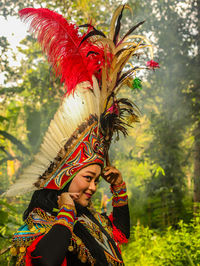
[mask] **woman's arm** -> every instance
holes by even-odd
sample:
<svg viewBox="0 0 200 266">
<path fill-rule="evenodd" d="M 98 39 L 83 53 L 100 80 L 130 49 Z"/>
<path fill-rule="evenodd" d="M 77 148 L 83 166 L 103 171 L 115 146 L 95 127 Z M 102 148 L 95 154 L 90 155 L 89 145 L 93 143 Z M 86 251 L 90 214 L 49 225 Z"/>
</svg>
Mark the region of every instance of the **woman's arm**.
<svg viewBox="0 0 200 266">
<path fill-rule="evenodd" d="M 113 212 L 109 217 L 111 221 L 117 229 L 121 231 L 122 235 L 125 235 L 125 238 L 128 239 L 130 235 L 130 220 L 128 204 L 128 198 L 126 189 L 126 185 L 119 170 L 112 166 L 110 166 L 105 168 L 104 172 L 102 175 L 105 180 L 109 183 L 111 184 L 111 191 L 113 195 L 112 206 L 113 204 Z"/>
<path fill-rule="evenodd" d="M 128 199 L 125 182 L 124 182 L 120 185 L 111 185 L 111 191 L 113 195 L 112 205 L 113 207 L 113 212 L 110 218 L 112 222 L 126 237 L 128 239 L 130 235 L 130 218 L 128 204 Z"/>
<path fill-rule="evenodd" d="M 76 212 L 73 200 L 71 198 L 68 193 L 63 193 L 58 199 L 58 205 L 60 209 L 53 225 L 49 232 L 40 239 L 39 242 L 33 243 L 27 250 L 26 260 L 31 261 L 32 265 L 46 265 L 50 266 L 67 265 L 63 263 L 65 259 L 68 245 L 69 246 L 73 229 L 74 224 L 76 217 Z M 71 204 L 65 204 L 69 202 Z"/>
<path fill-rule="evenodd" d="M 36 247 L 33 247 L 34 243 L 29 247 L 27 251 L 31 250 L 32 252 L 26 254 L 26 263 L 28 259 L 30 262 L 31 260 L 31 264 L 25 264 L 27 265 L 36 265 L 38 266 L 43 265 L 54 266 L 58 265 L 62 265 L 66 255 L 67 247 L 69 246 L 71 235 L 71 231 L 65 227 L 66 226 L 56 224 L 56 225 L 52 227 L 50 231 L 37 243 Z M 35 248 L 33 252 L 32 249 L 32 248 Z"/>
</svg>

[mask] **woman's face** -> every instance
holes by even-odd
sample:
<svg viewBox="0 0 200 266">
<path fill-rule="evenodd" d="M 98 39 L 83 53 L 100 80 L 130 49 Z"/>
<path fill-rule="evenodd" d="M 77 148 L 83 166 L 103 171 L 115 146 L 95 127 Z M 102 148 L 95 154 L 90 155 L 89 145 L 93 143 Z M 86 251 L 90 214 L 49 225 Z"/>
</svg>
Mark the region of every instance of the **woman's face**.
<svg viewBox="0 0 200 266">
<path fill-rule="evenodd" d="M 73 179 L 69 187 L 68 192 L 76 193 L 80 193 L 79 199 L 75 201 L 84 207 L 88 206 L 90 200 L 93 194 L 95 193 L 101 172 L 101 168 L 99 165 L 95 164 L 91 165 L 90 165 L 80 170 L 77 174 Z"/>
</svg>

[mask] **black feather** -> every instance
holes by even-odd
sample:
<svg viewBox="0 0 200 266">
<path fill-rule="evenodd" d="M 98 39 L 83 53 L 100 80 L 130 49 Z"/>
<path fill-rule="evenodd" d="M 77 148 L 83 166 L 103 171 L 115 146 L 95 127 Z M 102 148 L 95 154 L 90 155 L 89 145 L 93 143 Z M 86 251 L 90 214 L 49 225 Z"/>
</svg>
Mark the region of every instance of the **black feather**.
<svg viewBox="0 0 200 266">
<path fill-rule="evenodd" d="M 124 39 L 128 36 L 137 28 L 145 22 L 146 21 L 141 21 L 143 22 L 140 22 L 131 28 L 124 36 L 121 40 L 118 45 L 122 43 Z"/>
<path fill-rule="evenodd" d="M 119 115 L 118 115 L 114 113 L 109 113 L 105 111 L 101 116 L 101 129 L 102 133 L 107 137 L 108 146 L 110 142 L 111 142 L 113 134 L 116 134 L 116 138 L 118 138 L 121 131 L 121 133 L 125 136 L 129 135 L 127 131 L 128 127 L 133 127 L 126 121 L 127 117 L 131 115 L 135 115 L 137 119 L 138 115 L 136 114 L 139 113 L 139 110 L 135 104 L 130 100 L 126 98 L 121 98 L 117 100 L 113 98 L 113 103 L 117 104 L 118 105 Z"/>
<path fill-rule="evenodd" d="M 95 54 L 95 55 L 99 54 L 99 53 L 92 51 L 90 51 L 88 52 L 86 57 L 87 57 L 91 54 Z"/>
<path fill-rule="evenodd" d="M 117 21 L 117 24 L 115 30 L 113 41 L 115 45 L 116 45 L 116 44 L 118 37 L 121 26 L 121 21 L 124 9 L 125 6 L 123 4 L 123 7 Z"/>
<path fill-rule="evenodd" d="M 121 103 L 130 107 L 131 107 L 136 110 L 140 113 L 140 110 L 138 106 L 132 101 L 126 98 L 120 98 L 117 102 L 119 105 Z"/>
<path fill-rule="evenodd" d="M 121 99 L 117 100 L 117 103 L 120 104 L 120 103 L 125 104 L 129 106 L 133 106 L 134 103 L 130 100 L 126 98 L 119 98 Z"/>
<path fill-rule="evenodd" d="M 99 32 L 99 34 L 100 32 L 102 36 L 106 38 L 106 36 L 103 32 L 96 29 L 93 25 L 89 24 L 82 24 L 84 25 L 80 25 L 79 28 L 84 27 L 92 27 L 94 30 Z"/>
<path fill-rule="evenodd" d="M 121 76 L 118 80 L 116 85 L 118 86 L 121 82 L 123 82 L 124 79 L 132 75 L 137 68 L 138 68 L 140 67 L 136 67 L 132 68 L 121 75 Z"/>
<path fill-rule="evenodd" d="M 88 24 L 83 24 L 78 26 L 79 28 L 84 27 L 90 27 L 94 28 L 93 25 L 86 23 Z"/>
<path fill-rule="evenodd" d="M 94 30 L 90 32 L 87 34 L 86 35 L 81 41 L 79 45 L 79 48 L 83 42 L 89 38 L 93 36 L 98 35 L 105 37 L 105 35 L 101 32 L 97 30 L 94 29 Z"/>
</svg>

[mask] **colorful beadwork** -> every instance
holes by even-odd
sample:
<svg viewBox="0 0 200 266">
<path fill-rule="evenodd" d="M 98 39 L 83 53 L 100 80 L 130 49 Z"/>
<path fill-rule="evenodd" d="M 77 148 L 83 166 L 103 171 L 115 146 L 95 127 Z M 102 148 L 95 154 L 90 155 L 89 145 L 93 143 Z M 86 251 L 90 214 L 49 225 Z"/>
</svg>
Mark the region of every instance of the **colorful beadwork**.
<svg viewBox="0 0 200 266">
<path fill-rule="evenodd" d="M 114 207 L 118 207 L 122 206 L 127 205 L 128 201 L 127 191 L 126 189 L 126 185 L 124 181 L 122 184 L 118 185 L 112 185 L 111 187 L 111 191 L 113 195 L 112 206 Z"/>
<path fill-rule="evenodd" d="M 65 226 L 72 232 L 73 230 L 74 222 L 76 218 L 76 210 L 74 206 L 70 205 L 63 205 L 58 213 L 56 218 L 55 219 L 55 223 L 53 224 L 61 224 Z"/>
</svg>

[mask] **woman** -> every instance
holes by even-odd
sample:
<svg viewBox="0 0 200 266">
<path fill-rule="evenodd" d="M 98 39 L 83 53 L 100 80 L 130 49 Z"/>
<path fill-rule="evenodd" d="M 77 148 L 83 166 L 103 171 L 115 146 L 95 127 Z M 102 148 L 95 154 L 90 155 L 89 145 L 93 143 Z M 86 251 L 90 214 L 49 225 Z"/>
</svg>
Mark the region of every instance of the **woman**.
<svg viewBox="0 0 200 266">
<path fill-rule="evenodd" d="M 24 236 L 24 231 L 27 235 L 27 226 L 34 225 L 30 229 L 32 233 L 31 239 L 35 239 L 27 249 L 27 251 L 21 252 L 21 256 L 16 265 L 21 265 L 25 262 L 26 265 L 82 265 L 83 263 L 86 265 L 122 265 L 123 261 L 120 253 L 119 244 L 126 242 L 129 235 L 129 213 L 127 201 L 127 197 L 125 191 L 125 184 L 119 171 L 113 167 L 105 167 L 104 179 L 111 184 L 111 190 L 113 193 L 113 217 L 109 218 L 101 215 L 88 206 L 93 195 L 95 193 L 101 172 L 101 167 L 97 164 L 92 164 L 80 170 L 69 185 L 68 192 L 64 192 L 58 197 L 57 204 L 59 210 L 56 216 L 52 214 L 50 215 L 39 207 L 34 197 L 31 204 L 35 203 L 35 208 L 32 204 L 30 211 L 26 220 L 26 228 L 22 227 L 14 236 L 14 240 L 19 241 L 19 236 Z M 53 194 L 56 194 L 56 191 L 51 191 L 51 200 L 48 200 L 47 207 L 50 211 L 50 205 L 57 205 L 53 201 Z M 38 227 L 43 229 L 38 232 Z M 46 193 L 45 198 L 48 198 Z M 39 206 L 41 201 L 40 197 Z"/>
<path fill-rule="evenodd" d="M 123 72 L 123 68 L 133 56 L 139 56 L 138 50 L 148 46 L 152 54 L 151 47 L 148 41 L 140 35 L 134 36 L 141 41 L 132 41 L 133 37 L 132 32 L 144 22 L 139 23 L 120 38 L 119 35 L 123 10 L 130 7 L 125 5 L 119 7 L 114 14 L 111 23 L 109 37 L 89 24 L 81 25 L 88 28 L 87 32 L 81 36 L 76 25 L 69 23 L 60 15 L 47 9 L 26 8 L 20 11 L 21 18 L 30 22 L 30 28 L 34 32 L 57 76 L 61 77 L 66 93 L 46 133 L 39 151 L 30 167 L 25 170 L 23 174 L 6 194 L 10 196 L 38 189 L 34 193 L 29 206 L 24 215 L 25 225 L 20 228 L 13 238 L 12 254 L 17 256 L 17 265 L 80 265 L 84 263 L 88 265 L 123 265 L 119 244 L 126 243 L 129 236 L 129 216 L 126 187 L 119 170 L 109 165 L 108 151 L 114 134 L 121 132 L 126 136 L 129 123 L 138 121 L 138 111 L 134 104 L 126 98 L 117 99 L 117 94 L 123 85 L 135 88 L 140 80 L 131 78 L 140 67 L 133 67 L 133 62 L 129 63 L 129 69 Z M 113 212 L 109 217 L 98 213 L 91 207 L 91 200 L 96 188 L 100 175 L 111 185 Z"/>
</svg>

